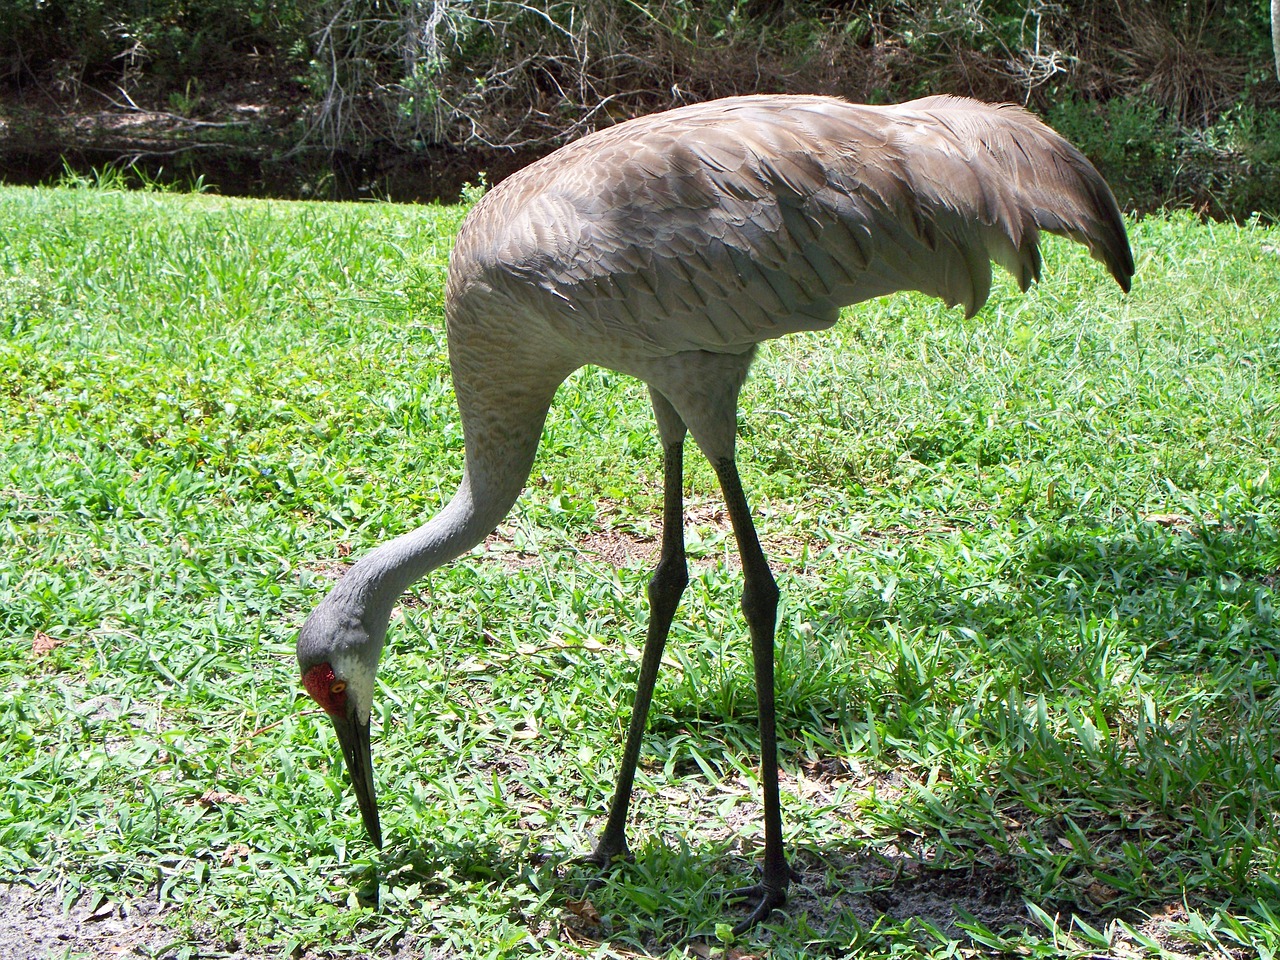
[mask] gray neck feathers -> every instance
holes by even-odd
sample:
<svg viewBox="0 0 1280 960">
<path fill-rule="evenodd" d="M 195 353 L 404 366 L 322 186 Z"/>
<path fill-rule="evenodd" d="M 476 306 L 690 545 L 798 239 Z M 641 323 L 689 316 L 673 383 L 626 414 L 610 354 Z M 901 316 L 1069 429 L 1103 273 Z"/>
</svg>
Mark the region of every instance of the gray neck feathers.
<svg viewBox="0 0 1280 960">
<path fill-rule="evenodd" d="M 475 496 L 469 476 L 464 476 L 462 484 L 452 500 L 426 524 L 377 548 L 357 562 L 334 589 L 325 602 L 339 605 L 362 621 L 371 635 L 383 633 L 396 601 L 413 582 L 479 543 L 501 520 L 520 491 L 518 486 L 509 496 L 480 499 Z"/>
</svg>

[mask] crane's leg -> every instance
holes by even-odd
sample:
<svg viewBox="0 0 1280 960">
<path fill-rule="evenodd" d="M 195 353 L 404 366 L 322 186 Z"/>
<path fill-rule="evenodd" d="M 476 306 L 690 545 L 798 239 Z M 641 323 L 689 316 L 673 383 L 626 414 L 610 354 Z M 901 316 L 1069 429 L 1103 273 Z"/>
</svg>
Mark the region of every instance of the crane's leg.
<svg viewBox="0 0 1280 960">
<path fill-rule="evenodd" d="M 659 392 L 650 390 L 664 451 L 664 498 L 662 536 L 660 558 L 648 587 L 650 618 L 622 760 L 606 824 L 593 851 L 586 859 L 603 867 L 628 854 L 625 832 L 628 808 L 642 741 L 657 675 L 668 634 L 681 596 L 688 582 L 683 529 L 683 449 L 686 427 L 668 401 Z"/>
<path fill-rule="evenodd" d="M 765 845 L 761 884 L 734 892 L 735 899 L 746 899 L 751 905 L 750 913 L 733 930 L 741 933 L 767 918 L 773 910 L 785 903 L 792 872 L 785 858 L 780 807 L 774 683 L 774 640 L 779 591 L 760 545 L 734 460 L 730 457 L 721 457 L 712 462 L 719 479 L 737 542 L 744 573 L 742 609 L 750 631 L 756 685 L 761 746 L 761 779 L 763 795 Z"/>
</svg>

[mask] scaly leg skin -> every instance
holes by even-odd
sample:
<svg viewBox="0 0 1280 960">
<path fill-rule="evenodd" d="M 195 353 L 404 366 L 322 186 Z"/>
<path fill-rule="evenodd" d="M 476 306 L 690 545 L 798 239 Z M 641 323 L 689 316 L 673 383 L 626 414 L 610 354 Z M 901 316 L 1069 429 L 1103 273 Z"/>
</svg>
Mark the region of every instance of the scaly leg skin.
<svg viewBox="0 0 1280 960">
<path fill-rule="evenodd" d="M 625 833 L 628 808 L 643 736 L 657 675 L 668 634 L 681 596 L 688 582 L 683 532 L 682 471 L 684 427 L 677 419 L 678 429 L 671 430 L 679 439 L 670 439 L 664 429 L 664 508 L 661 555 L 648 589 L 650 617 L 623 757 L 606 824 L 592 852 L 581 860 L 606 869 L 619 859 L 630 859 Z M 662 427 L 663 421 L 660 395 L 655 395 L 654 403 Z"/>
<path fill-rule="evenodd" d="M 765 848 L 761 883 L 732 893 L 732 899 L 748 901 L 751 905 L 750 913 L 734 928 L 734 934 L 741 934 L 767 918 L 774 910 L 785 904 L 793 872 L 786 861 L 781 826 L 774 686 L 774 639 L 779 592 L 760 545 L 734 461 L 725 457 L 713 464 L 719 479 L 736 538 L 743 566 L 744 588 L 741 606 L 750 631 L 757 694 L 761 751 L 760 777 L 763 793 Z"/>
</svg>

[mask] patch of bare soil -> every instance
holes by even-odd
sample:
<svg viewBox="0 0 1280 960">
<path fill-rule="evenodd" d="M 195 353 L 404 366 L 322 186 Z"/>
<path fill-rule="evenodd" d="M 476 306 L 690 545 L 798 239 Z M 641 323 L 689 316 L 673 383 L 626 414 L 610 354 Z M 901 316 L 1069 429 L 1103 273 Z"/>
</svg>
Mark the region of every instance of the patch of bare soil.
<svg viewBox="0 0 1280 960">
<path fill-rule="evenodd" d="M 91 911 L 89 898 L 83 898 L 64 914 L 57 892 L 41 891 L 22 885 L 0 885 L 0 960 L 42 960 L 47 957 L 79 956 L 102 957 L 137 955 L 161 956 L 165 948 L 175 940 L 175 932 L 165 924 L 165 909 L 155 900 L 137 901 L 124 906 L 107 902 Z"/>
<path fill-rule="evenodd" d="M 642 537 L 628 532 L 604 529 L 583 537 L 577 545 L 583 552 L 596 557 L 613 567 L 620 568 L 639 563 L 650 565 L 656 563 L 659 553 L 659 541 L 652 537 Z"/>
<path fill-rule="evenodd" d="M 848 910 L 869 928 L 883 916 L 895 921 L 914 919 L 927 923 L 950 935 L 964 940 L 965 934 L 955 925 L 965 911 L 993 930 L 1029 924 L 1020 892 L 1007 876 L 995 871 L 977 869 L 951 870 L 905 858 L 898 860 L 880 854 L 823 851 L 820 856 L 806 852 L 795 858 L 802 879 L 794 888 L 786 910 L 791 914 L 805 914 L 821 930 L 823 919 Z"/>
<path fill-rule="evenodd" d="M 64 913 L 58 893 L 34 889 L 25 885 L 0 883 L 0 960 L 62 960 L 66 958 L 174 958 L 186 949 L 196 957 L 230 960 L 276 960 L 288 954 L 248 952 L 213 935 L 210 928 L 197 925 L 189 934 L 170 925 L 170 910 L 151 898 L 120 904 L 105 902 L 93 910 L 91 897 L 83 897 Z M 396 947 L 378 955 L 377 960 L 436 960 L 429 946 L 410 933 Z M 291 960 L 321 960 L 322 955 L 310 951 L 293 954 Z"/>
<path fill-rule="evenodd" d="M 657 563 L 660 547 L 658 536 L 641 535 L 624 529 L 603 527 L 578 539 L 574 547 L 581 553 L 616 568 L 639 565 L 649 567 Z M 510 529 L 503 525 L 485 539 L 481 559 L 497 561 L 511 569 L 525 569 L 539 564 L 539 554 L 519 547 Z M 731 535 L 731 527 L 727 513 L 721 506 L 701 505 L 690 508 L 686 515 L 687 529 L 696 533 L 702 538 Z M 777 566 L 789 566 L 799 561 L 808 545 L 802 538 L 767 534 L 762 537 L 762 545 L 770 561 Z M 732 569 L 739 569 L 741 563 L 731 543 L 728 549 L 689 554 L 689 565 L 695 569 L 725 563 Z"/>
</svg>

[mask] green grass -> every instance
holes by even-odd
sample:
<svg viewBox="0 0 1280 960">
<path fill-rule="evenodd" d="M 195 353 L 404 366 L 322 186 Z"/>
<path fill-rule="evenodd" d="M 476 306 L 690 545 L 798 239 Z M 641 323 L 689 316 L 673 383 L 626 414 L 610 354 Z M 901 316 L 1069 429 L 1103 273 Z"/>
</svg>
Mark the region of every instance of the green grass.
<svg viewBox="0 0 1280 960">
<path fill-rule="evenodd" d="M 331 727 L 300 692 L 291 648 L 298 624 L 332 582 L 336 563 L 424 520 L 454 491 L 463 454 L 447 371 L 441 288 L 460 208 L 270 203 L 108 190 L 0 190 L 0 880 L 23 880 L 66 902 L 156 895 L 175 908 L 156 956 L 393 954 L 399 944 L 422 956 L 705 954 L 737 913 L 720 900 L 758 856 L 755 704 L 732 555 L 709 467 L 691 454 L 687 475 L 693 572 L 655 699 L 630 836 L 637 860 L 593 891 L 564 859 L 589 847 L 612 786 L 645 613 L 646 560 L 611 565 L 589 546 L 603 531 L 623 545 L 656 532 L 660 463 L 643 387 L 606 370 L 577 373 L 558 396 L 529 488 L 503 529 L 512 553 L 478 550 L 420 583 L 392 626 L 376 711 L 375 760 L 388 848 L 379 855 L 363 837 Z M 790 908 L 737 947 L 777 958 L 804 956 L 1206 952 L 1271 956 L 1280 950 L 1280 633 L 1274 608 L 1280 565 L 1280 229 L 1202 224 L 1183 216 L 1132 224 L 1139 276 L 1128 298 L 1075 246 L 1050 243 L 1046 281 L 1023 298 L 1006 282 L 972 321 L 919 297 L 895 297 L 854 310 L 836 331 L 769 344 L 742 398 L 740 463 L 784 594 L 778 650 L 785 828 L 803 879 Z M 61 641 L 38 657 L 33 640 Z"/>
</svg>

